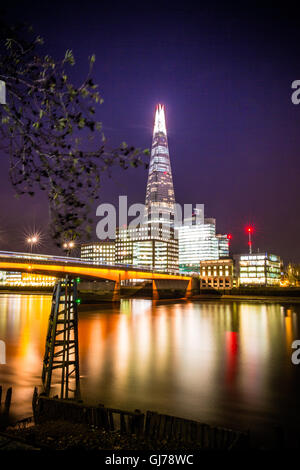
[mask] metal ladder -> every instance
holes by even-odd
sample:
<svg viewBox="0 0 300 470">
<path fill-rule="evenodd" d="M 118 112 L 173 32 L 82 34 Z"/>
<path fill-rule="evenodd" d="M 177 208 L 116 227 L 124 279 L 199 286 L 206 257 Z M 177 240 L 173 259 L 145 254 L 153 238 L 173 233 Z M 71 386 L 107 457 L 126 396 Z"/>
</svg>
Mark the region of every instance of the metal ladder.
<svg viewBox="0 0 300 470">
<path fill-rule="evenodd" d="M 60 398 L 65 399 L 71 398 L 80 399 L 79 353 L 78 346 L 78 322 L 77 299 L 77 282 L 67 276 L 65 279 L 58 281 L 54 287 L 52 300 L 51 313 L 50 313 L 43 365 L 42 376 L 43 390 L 47 397 L 50 395 L 52 376 L 52 372 L 56 369 L 61 370 L 61 378 L 60 382 L 61 386 L 60 394 Z"/>
</svg>

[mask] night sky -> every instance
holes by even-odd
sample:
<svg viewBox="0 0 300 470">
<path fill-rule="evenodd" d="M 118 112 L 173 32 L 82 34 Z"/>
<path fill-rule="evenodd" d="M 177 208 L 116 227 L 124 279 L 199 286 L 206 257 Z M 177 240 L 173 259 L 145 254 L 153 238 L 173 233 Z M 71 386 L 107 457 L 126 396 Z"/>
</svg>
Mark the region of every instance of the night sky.
<svg viewBox="0 0 300 470">
<path fill-rule="evenodd" d="M 180 203 L 204 203 L 206 216 L 216 218 L 218 233 L 233 233 L 232 251 L 236 253 L 248 250 L 245 227 L 249 222 L 255 225 L 253 248 L 280 254 L 285 261 L 300 262 L 299 234 L 300 224 L 299 172 L 300 168 L 300 106 L 293 105 L 291 99 L 291 82 L 300 78 L 300 18 L 293 3 L 284 2 L 285 10 L 243 2 L 237 4 L 201 2 L 197 8 L 187 1 L 177 2 L 103 2 L 83 1 L 78 3 L 63 0 L 48 2 L 7 2 L 8 17 L 13 22 L 28 21 L 45 40 L 45 51 L 57 58 L 64 56 L 65 49 L 73 49 L 76 65 L 72 72 L 75 81 L 83 79 L 88 68 L 87 56 L 96 53 L 94 77 L 105 100 L 96 117 L 102 121 L 109 145 L 115 146 L 124 141 L 137 147 L 146 148 L 151 146 L 154 111 L 157 103 L 165 103 L 170 154 L 176 199 Z M 35 227 L 46 232 L 48 220 L 47 202 L 44 195 L 16 200 L 9 183 L 7 157 L 2 154 L 0 170 L 1 230 L 0 249 L 25 250 L 24 235 Z M 148 171 L 141 169 L 113 170 L 112 178 L 104 177 L 100 196 L 102 202 L 117 202 L 119 194 L 127 194 L 130 202 L 144 202 Z M 45 235 L 40 251 L 53 253 L 53 248 Z"/>
</svg>

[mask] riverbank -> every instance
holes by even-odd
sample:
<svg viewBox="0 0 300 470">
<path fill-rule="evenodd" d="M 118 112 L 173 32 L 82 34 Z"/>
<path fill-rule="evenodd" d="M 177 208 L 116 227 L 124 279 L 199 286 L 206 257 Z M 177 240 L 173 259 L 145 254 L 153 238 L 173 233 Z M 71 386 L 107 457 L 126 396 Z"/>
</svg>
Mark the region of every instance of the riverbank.
<svg viewBox="0 0 300 470">
<path fill-rule="evenodd" d="M 139 296 L 121 296 L 120 300 L 135 300 L 135 299 L 152 301 L 153 304 L 167 304 L 193 302 L 212 302 L 216 301 L 221 304 L 224 302 L 237 302 L 264 303 L 270 304 L 270 303 L 295 304 L 300 304 L 300 298 L 296 296 L 273 296 L 251 295 L 247 294 L 239 295 L 216 293 L 218 294 L 201 294 L 195 295 L 188 299 L 181 297 L 171 297 L 155 299 L 150 296 L 141 297 Z M 89 296 L 87 301 L 84 295 L 80 295 L 80 304 L 78 305 L 79 311 L 92 311 L 100 306 L 103 308 L 110 308 L 118 303 L 108 296 Z M 40 296 L 38 295 L 52 296 L 52 292 L 24 290 L 20 291 L 0 291 L 0 296 L 7 294 L 29 295 Z"/>
<path fill-rule="evenodd" d="M 150 411 L 143 413 L 139 410 L 131 411 L 106 407 L 102 405 L 91 406 L 79 401 L 50 398 L 43 395 L 37 395 L 37 390 L 35 389 L 32 402 L 33 409 L 34 425 L 31 425 L 32 420 L 26 424 L 30 426 L 22 426 L 24 420 L 18 423 L 12 428 L 7 428 L 6 435 L 12 439 L 21 439 L 23 443 L 34 446 L 41 449 L 46 448 L 50 450 L 123 450 L 156 451 L 221 450 L 239 450 L 249 448 L 249 433 L 210 425 L 196 421 Z"/>
<path fill-rule="evenodd" d="M 268 303 L 272 302 L 300 304 L 300 288 L 269 288 L 237 288 L 230 290 L 225 290 L 219 291 L 211 289 L 204 289 L 199 292 L 196 292 L 187 300 L 192 301 L 235 301 L 264 302 Z M 186 301 L 185 293 L 171 290 L 167 291 L 163 291 L 159 293 L 159 299 L 153 299 L 152 293 L 152 289 L 140 289 L 124 287 L 120 292 L 120 299 L 124 300 L 137 299 L 151 300 L 154 302 L 159 302 L 168 303 Z M 108 305 L 116 303 L 112 299 L 112 292 L 107 291 L 97 292 L 79 291 L 78 295 L 81 305 L 89 306 L 92 310 L 97 305 Z M 29 286 L 20 288 L 15 287 L 0 289 L 0 296 L 7 294 L 34 295 L 52 295 L 52 288 L 47 287 L 43 288 L 38 288 Z"/>
<path fill-rule="evenodd" d="M 251 296 L 241 295 L 222 295 L 219 300 L 240 301 L 255 302 L 272 303 L 276 302 L 280 303 L 295 304 L 300 304 L 300 299 L 299 297 L 295 297 L 271 296 L 263 296 L 255 295 Z"/>
<path fill-rule="evenodd" d="M 23 286 L 22 288 L 18 288 L 12 287 L 11 288 L 7 287 L 0 289 L 0 295 L 5 294 L 17 294 L 26 295 L 30 294 L 35 295 L 52 295 L 53 290 L 54 289 L 50 287 L 44 288 L 38 288 L 30 286 L 26 287 Z"/>
<path fill-rule="evenodd" d="M 63 420 L 51 421 L 24 429 L 16 430 L 11 430 L 6 433 L 8 437 L 21 439 L 24 444 L 43 450 L 91 451 L 100 450 L 109 450 L 120 451 L 124 450 L 147 451 L 179 451 L 203 450 L 200 445 L 195 444 L 191 445 L 178 441 L 154 440 L 148 439 L 134 435 L 124 434 L 117 431 L 108 431 L 87 426 L 86 424 L 71 423 Z"/>
</svg>

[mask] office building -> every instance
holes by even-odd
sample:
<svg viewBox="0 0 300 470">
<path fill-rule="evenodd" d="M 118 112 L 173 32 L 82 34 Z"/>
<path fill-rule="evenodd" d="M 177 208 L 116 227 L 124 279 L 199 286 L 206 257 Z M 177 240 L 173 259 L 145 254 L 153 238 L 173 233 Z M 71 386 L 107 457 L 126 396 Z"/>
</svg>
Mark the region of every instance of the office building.
<svg viewBox="0 0 300 470">
<path fill-rule="evenodd" d="M 57 280 L 57 278 L 53 276 L 49 276 L 38 274 L 29 273 L 13 272 L 0 271 L 0 285 L 4 287 L 5 286 L 10 287 L 8 286 L 14 287 L 50 287 L 54 286 L 54 285 Z"/>
<path fill-rule="evenodd" d="M 85 243 L 81 245 L 81 257 L 83 260 L 90 261 L 96 264 L 102 264 L 100 263 L 114 265 L 115 263 L 115 241 L 104 240 L 104 241 L 93 242 L 89 243 Z"/>
<path fill-rule="evenodd" d="M 239 279 L 239 286 L 273 286 L 280 285 L 281 275 L 281 261 L 279 257 L 275 255 L 266 253 L 257 253 L 255 254 L 235 255 L 234 258 L 236 261 L 237 272 Z"/>
<path fill-rule="evenodd" d="M 175 198 L 168 145 L 165 117 L 165 110 L 163 105 L 157 105 L 155 115 L 152 143 L 145 202 L 145 223 L 157 227 L 159 223 L 163 225 L 171 226 L 173 232 L 174 224 Z"/>
<path fill-rule="evenodd" d="M 121 228 L 117 229 L 116 240 L 116 263 L 119 264 L 133 265 L 165 272 L 178 273 L 178 244 L 177 240 L 173 239 L 164 238 L 163 233 L 153 234 L 150 225 L 142 225 L 141 227 L 135 228 Z"/>
<path fill-rule="evenodd" d="M 165 114 L 164 106 L 158 105 L 155 112 L 153 135 L 146 193 L 144 218 L 143 223 L 138 227 L 118 228 L 116 234 L 116 263 L 133 265 L 164 272 L 177 273 L 179 268 L 178 263 L 178 241 L 175 235 L 174 222 L 175 200 L 166 129 Z"/>
<path fill-rule="evenodd" d="M 217 260 L 223 257 L 229 257 L 229 241 L 226 235 L 216 235 L 216 220 L 211 218 L 204 219 L 203 223 L 198 223 L 194 214 L 191 220 L 186 219 L 185 224 L 178 228 L 179 250 L 179 268 L 180 272 L 186 272 L 199 274 L 200 270 L 200 261 L 211 260 Z"/>
<path fill-rule="evenodd" d="M 235 273 L 235 268 L 233 259 L 227 258 L 228 259 L 208 260 L 204 261 L 200 261 L 200 288 L 228 289 L 232 289 L 232 288 L 237 286 L 237 279 Z"/>
<path fill-rule="evenodd" d="M 218 240 L 218 244 L 219 258 L 225 258 L 229 256 L 229 245 L 230 241 L 227 234 L 224 235 L 218 234 L 216 236 Z"/>
</svg>

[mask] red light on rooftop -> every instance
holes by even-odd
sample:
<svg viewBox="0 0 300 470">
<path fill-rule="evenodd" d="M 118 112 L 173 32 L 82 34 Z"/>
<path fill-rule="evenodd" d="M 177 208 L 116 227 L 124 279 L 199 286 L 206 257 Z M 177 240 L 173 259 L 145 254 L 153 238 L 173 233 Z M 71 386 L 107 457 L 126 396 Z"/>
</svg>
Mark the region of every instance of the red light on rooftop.
<svg viewBox="0 0 300 470">
<path fill-rule="evenodd" d="M 246 231 L 249 233 L 253 233 L 253 227 L 251 226 L 247 226 Z"/>
<path fill-rule="evenodd" d="M 232 235 L 231 234 L 227 234 L 227 239 L 230 240 L 232 239 Z"/>
</svg>

